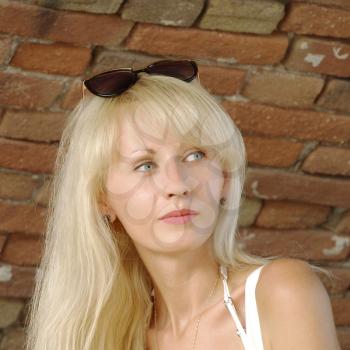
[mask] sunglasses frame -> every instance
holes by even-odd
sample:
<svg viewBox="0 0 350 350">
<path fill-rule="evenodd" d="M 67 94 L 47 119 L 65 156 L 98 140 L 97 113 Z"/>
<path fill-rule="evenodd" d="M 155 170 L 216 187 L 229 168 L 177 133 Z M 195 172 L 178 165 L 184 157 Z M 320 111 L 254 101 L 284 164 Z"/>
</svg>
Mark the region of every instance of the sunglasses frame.
<svg viewBox="0 0 350 350">
<path fill-rule="evenodd" d="M 147 74 L 152 74 L 150 71 L 153 67 L 158 65 L 161 63 L 166 63 L 187 62 L 192 65 L 194 72 L 192 76 L 188 78 L 184 79 L 179 78 L 175 77 L 176 78 L 188 82 L 192 81 L 197 75 L 199 79 L 198 71 L 198 67 L 195 61 L 186 59 L 182 60 L 162 60 L 154 62 L 146 66 L 146 67 L 135 70 L 132 68 L 120 68 L 100 73 L 88 79 L 84 79 L 82 83 L 83 85 L 83 94 L 84 92 L 84 88 L 88 89 L 92 93 L 100 97 L 114 97 L 120 95 L 127 90 L 133 85 L 135 84 L 138 79 L 138 74 L 142 72 L 149 73 Z M 98 92 L 90 86 L 87 85 L 88 82 L 98 77 L 109 74 L 115 72 L 130 72 L 134 78 L 129 86 L 124 90 L 118 94 L 114 93 L 110 93 L 102 94 Z M 154 73 L 158 75 L 171 76 L 173 75 Z"/>
</svg>

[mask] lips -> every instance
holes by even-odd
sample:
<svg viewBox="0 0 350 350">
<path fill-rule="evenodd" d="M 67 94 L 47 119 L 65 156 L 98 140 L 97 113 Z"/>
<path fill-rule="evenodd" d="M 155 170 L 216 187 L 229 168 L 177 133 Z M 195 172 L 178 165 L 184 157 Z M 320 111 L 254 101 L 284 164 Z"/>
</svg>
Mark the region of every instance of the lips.
<svg viewBox="0 0 350 350">
<path fill-rule="evenodd" d="M 174 217 L 190 215 L 195 215 L 199 213 L 193 210 L 187 209 L 182 209 L 180 210 L 172 211 L 161 217 L 160 219 L 166 219 L 164 218 Z"/>
</svg>

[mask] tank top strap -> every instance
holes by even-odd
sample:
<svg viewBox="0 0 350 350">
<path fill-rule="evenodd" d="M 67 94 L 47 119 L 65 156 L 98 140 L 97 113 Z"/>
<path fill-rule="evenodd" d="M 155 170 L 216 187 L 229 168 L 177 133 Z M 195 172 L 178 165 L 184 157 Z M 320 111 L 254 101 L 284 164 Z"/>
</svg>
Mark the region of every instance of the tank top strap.
<svg viewBox="0 0 350 350">
<path fill-rule="evenodd" d="M 225 306 L 233 319 L 236 326 L 236 332 L 239 337 L 240 337 L 243 344 L 245 350 L 255 350 L 251 341 L 248 337 L 240 321 L 236 310 L 231 297 L 227 282 L 228 277 L 227 273 L 227 269 L 226 266 L 221 265 L 220 267 L 220 271 L 223 283 L 224 289 L 224 302 Z"/>
<path fill-rule="evenodd" d="M 261 331 L 261 327 L 259 319 L 259 316 L 256 299 L 256 286 L 258 282 L 261 271 L 264 266 L 263 265 L 253 271 L 247 278 L 245 286 L 245 306 L 246 328 L 246 333 L 248 337 L 254 345 L 254 349 L 259 350 L 263 350 L 263 343 Z"/>
</svg>

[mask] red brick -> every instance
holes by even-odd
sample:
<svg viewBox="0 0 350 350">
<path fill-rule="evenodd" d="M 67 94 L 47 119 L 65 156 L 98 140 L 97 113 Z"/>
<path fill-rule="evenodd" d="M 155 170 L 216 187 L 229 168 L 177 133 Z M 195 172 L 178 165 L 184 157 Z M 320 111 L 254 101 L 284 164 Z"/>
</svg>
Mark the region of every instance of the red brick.
<svg viewBox="0 0 350 350">
<path fill-rule="evenodd" d="M 225 99 L 221 105 L 226 109 L 242 132 L 253 133 L 262 136 L 269 136 L 295 138 L 301 140 L 313 140 L 324 141 L 337 144 L 349 143 L 350 139 L 350 118 L 345 116 L 307 110 L 287 109 L 252 103 L 230 101 Z"/>
<path fill-rule="evenodd" d="M 314 173 L 334 175 L 350 176 L 350 149 L 344 149 L 332 147 L 319 147 L 311 153 L 303 163 L 302 170 L 309 173 Z"/>
<path fill-rule="evenodd" d="M 341 261 L 346 259 L 350 251 L 350 245 L 344 240 L 341 244 L 336 242 L 335 236 L 332 232 L 323 230 L 269 230 L 252 227 L 252 228 L 239 229 L 238 241 L 242 244 L 243 249 L 247 252 L 261 256 L 276 256 L 289 257 L 307 260 L 316 260 Z"/>
<path fill-rule="evenodd" d="M 43 112 L 7 110 L 3 117 L 0 126 L 0 136 L 23 139 L 48 142 L 51 141 L 56 141 L 60 140 L 66 119 L 66 113 Z"/>
<path fill-rule="evenodd" d="M 29 267 L 13 266 L 6 264 L 0 264 L 0 296 L 3 297 L 24 298 L 28 298 L 32 296 L 33 292 L 34 285 L 35 267 Z"/>
<path fill-rule="evenodd" d="M 1 36 L 0 39 L 0 64 L 6 64 L 8 59 L 9 54 L 10 56 L 11 44 L 11 37 L 7 36 Z"/>
<path fill-rule="evenodd" d="M 333 312 L 335 319 L 335 324 L 338 326 L 350 326 L 350 298 L 332 298 L 331 301 Z"/>
<path fill-rule="evenodd" d="M 332 273 L 331 280 L 330 280 L 325 276 L 321 274 L 320 277 L 325 285 L 330 294 L 344 293 L 345 292 L 350 288 L 350 269 L 348 268 L 340 268 L 333 267 L 327 269 Z"/>
<path fill-rule="evenodd" d="M 13 232 L 17 233 L 24 233 L 30 235 L 39 235 L 44 232 L 46 227 L 47 211 L 46 209 L 36 205 L 32 205 L 16 204 L 16 205 L 3 202 L 0 202 L 0 230 L 11 233 Z"/>
<path fill-rule="evenodd" d="M 338 232 L 341 234 L 345 234 L 350 235 L 350 211 L 347 211 L 347 212 L 343 214 L 341 218 L 336 227 L 336 232 Z"/>
<path fill-rule="evenodd" d="M 342 9 L 315 5 L 316 4 L 296 3 L 292 3 L 285 17 L 280 26 L 281 31 L 293 32 L 300 34 L 308 34 L 344 38 L 350 38 L 350 11 L 346 11 Z"/>
<path fill-rule="evenodd" d="M 350 327 L 337 327 L 337 335 L 339 340 L 340 346 L 342 350 L 350 350 Z"/>
<path fill-rule="evenodd" d="M 293 165 L 297 161 L 299 156 L 302 151 L 303 147 L 302 143 L 293 142 L 285 140 L 277 139 L 270 139 L 261 137 L 249 136 L 245 136 L 243 137 L 246 148 L 248 164 L 251 165 L 259 165 L 275 167 L 289 167 Z"/>
<path fill-rule="evenodd" d="M 21 266 L 21 265 L 34 266 L 39 264 L 41 256 L 42 247 L 42 243 L 41 238 L 37 237 L 26 237 L 15 235 L 9 235 L 6 245 L 1 255 L 1 260 L 6 263 L 13 264 Z"/>
<path fill-rule="evenodd" d="M 10 64 L 26 70 L 38 71 L 51 74 L 74 75 L 79 75 L 83 73 L 89 64 L 91 57 L 91 49 L 87 48 L 58 43 L 50 44 L 23 43 L 19 46 Z"/>
<path fill-rule="evenodd" d="M 27 200 L 31 198 L 33 192 L 38 186 L 39 180 L 34 177 L 30 175 L 10 173 L 0 172 L 0 198 L 7 199 L 23 200 Z"/>
<path fill-rule="evenodd" d="M 0 72 L 0 85 L 2 88 L 0 96 L 0 104 L 28 108 L 32 109 L 40 107 L 44 108 L 50 106 L 61 91 L 63 86 L 63 82 L 55 80 L 49 80 L 36 77 L 27 76 L 23 74 L 15 73 L 17 74 Z"/>
<path fill-rule="evenodd" d="M 42 173 L 52 173 L 57 153 L 57 145 L 39 144 L 21 141 L 16 141 L 5 139 L 0 139 L 0 148 L 3 150 L 0 154 L 0 166 L 2 167 L 19 170 Z"/>
<path fill-rule="evenodd" d="M 248 169 L 244 189 L 247 196 L 266 199 L 280 200 L 285 199 L 296 201 L 346 208 L 350 208 L 350 181 L 344 180 L 336 179 L 291 173 L 261 169 Z"/>
<path fill-rule="evenodd" d="M 330 212 L 330 208 L 326 206 L 297 202 L 291 202 L 279 200 L 280 201 L 265 201 L 264 205 L 255 223 L 256 226 L 266 228 L 286 229 L 297 228 L 312 228 L 325 222 Z"/>
<path fill-rule="evenodd" d="M 67 92 L 64 96 L 61 103 L 60 107 L 67 110 L 72 110 L 79 102 L 83 97 L 82 92 L 82 87 L 83 83 L 82 80 L 76 80 L 71 83 Z"/>
<path fill-rule="evenodd" d="M 312 105 L 314 101 L 321 91 L 324 84 L 324 80 L 320 78 L 296 74 L 278 72 L 264 71 L 253 75 L 251 77 L 243 89 L 242 95 L 250 99 L 273 105 L 297 107 L 308 107 Z"/>
<path fill-rule="evenodd" d="M 350 44 L 339 41 L 324 39 L 320 39 L 304 37 L 300 37 L 295 39 L 285 64 L 288 69 L 318 73 L 338 76 L 343 77 L 350 77 Z"/>
<path fill-rule="evenodd" d="M 4 235 L 0 235 L 0 255 L 5 244 L 6 240 L 7 237 Z"/>
<path fill-rule="evenodd" d="M 126 37 L 133 26 L 133 22 L 121 19 L 118 15 L 100 15 L 81 13 L 75 13 L 67 11 L 59 11 L 37 6 L 8 2 L 1 6 L 0 17 L 0 31 L 3 32 L 22 36 L 40 38 L 69 43 L 76 43 L 82 45 L 96 44 L 99 45 L 119 45 Z"/>
<path fill-rule="evenodd" d="M 316 4 L 325 5 L 331 7 L 338 7 L 346 9 L 350 9 L 350 4 L 348 0 L 290 0 L 293 2 L 313 3 Z"/>
<path fill-rule="evenodd" d="M 332 79 L 327 84 L 322 94 L 317 102 L 318 105 L 325 108 L 343 111 L 350 113 L 350 82 L 346 80 Z"/>
<path fill-rule="evenodd" d="M 137 24 L 127 41 L 126 46 L 129 50 L 133 50 L 155 55 L 169 55 L 218 60 L 223 59 L 231 62 L 245 64 L 272 64 L 279 63 L 284 57 L 288 44 L 288 40 L 287 36 L 279 34 L 264 36 L 211 31 L 192 28 L 177 28 L 146 24 Z"/>
<path fill-rule="evenodd" d="M 200 83 L 211 93 L 219 95 L 232 95 L 238 92 L 243 85 L 246 73 L 244 70 L 235 69 L 231 69 L 223 67 L 215 66 L 198 65 Z"/>
</svg>

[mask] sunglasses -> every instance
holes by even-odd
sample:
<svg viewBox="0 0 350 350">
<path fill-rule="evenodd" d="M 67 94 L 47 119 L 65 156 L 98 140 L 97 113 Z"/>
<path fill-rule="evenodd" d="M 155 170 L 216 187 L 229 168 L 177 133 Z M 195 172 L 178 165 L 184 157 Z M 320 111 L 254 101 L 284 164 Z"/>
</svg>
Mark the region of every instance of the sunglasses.
<svg viewBox="0 0 350 350">
<path fill-rule="evenodd" d="M 83 83 L 90 92 L 101 97 L 113 97 L 121 94 L 133 85 L 135 84 L 138 79 L 138 74 L 144 72 L 148 74 L 163 75 L 173 77 L 188 82 L 192 81 L 198 74 L 198 68 L 196 63 L 191 60 L 160 60 L 162 61 L 157 61 L 141 69 L 135 70 L 131 68 L 121 68 L 101 73 L 89 79 L 83 81 Z"/>
</svg>

